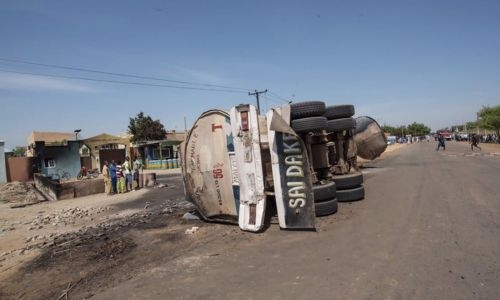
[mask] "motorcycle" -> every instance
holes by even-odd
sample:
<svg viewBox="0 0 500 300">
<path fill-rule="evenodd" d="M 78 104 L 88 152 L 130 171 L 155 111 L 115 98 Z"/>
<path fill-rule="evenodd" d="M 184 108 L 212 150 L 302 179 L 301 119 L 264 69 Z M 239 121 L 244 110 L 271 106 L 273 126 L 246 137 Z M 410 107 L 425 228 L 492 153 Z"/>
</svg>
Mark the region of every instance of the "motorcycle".
<svg viewBox="0 0 500 300">
<path fill-rule="evenodd" d="M 96 178 L 99 176 L 99 172 L 98 169 L 88 169 L 84 166 L 82 166 L 82 167 L 78 174 L 77 173 L 77 178 L 78 180 L 87 179 Z"/>
</svg>

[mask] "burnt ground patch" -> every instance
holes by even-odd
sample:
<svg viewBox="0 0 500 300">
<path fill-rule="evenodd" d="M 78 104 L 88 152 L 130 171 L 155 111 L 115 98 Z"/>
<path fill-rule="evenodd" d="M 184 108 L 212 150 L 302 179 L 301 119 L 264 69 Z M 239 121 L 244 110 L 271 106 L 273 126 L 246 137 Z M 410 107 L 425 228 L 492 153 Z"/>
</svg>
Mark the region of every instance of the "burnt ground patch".
<svg viewBox="0 0 500 300">
<path fill-rule="evenodd" d="M 135 214 L 113 222 L 85 228 L 55 237 L 53 241 L 40 246 L 42 252 L 37 257 L 23 266 L 9 278 L 0 284 L 0 299 L 56 299 L 66 292 L 73 298 L 87 298 L 102 290 L 112 287 L 118 283 L 133 277 L 150 267 L 174 258 L 187 249 L 194 247 L 202 240 L 185 234 L 185 230 L 194 226 L 200 227 L 213 225 L 195 220 L 183 220 L 182 216 L 188 209 L 173 207 L 167 211 L 160 210 Z"/>
</svg>

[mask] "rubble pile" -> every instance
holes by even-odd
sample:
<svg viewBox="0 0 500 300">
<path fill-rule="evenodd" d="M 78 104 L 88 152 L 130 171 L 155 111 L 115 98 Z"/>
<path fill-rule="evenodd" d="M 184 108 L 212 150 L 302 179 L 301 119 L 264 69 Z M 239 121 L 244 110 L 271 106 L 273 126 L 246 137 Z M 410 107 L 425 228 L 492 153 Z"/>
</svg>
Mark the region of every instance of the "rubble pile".
<svg viewBox="0 0 500 300">
<path fill-rule="evenodd" d="M 177 211 L 183 211 L 194 208 L 193 204 L 186 201 L 182 197 L 175 199 L 167 199 L 158 206 L 149 206 L 142 211 L 123 217 L 125 218 L 109 219 L 106 216 L 106 221 L 90 226 L 84 226 L 79 229 L 80 230 L 62 233 L 57 230 L 47 234 L 36 234 L 29 236 L 25 239 L 25 247 L 0 254 L 0 261 L 4 260 L 7 256 L 20 255 L 24 255 L 31 250 L 51 248 L 54 253 L 58 253 L 66 249 L 88 243 L 90 241 L 108 240 L 112 235 L 111 233 L 127 228 L 149 223 L 159 218 L 163 219 L 162 215 L 171 214 Z M 74 224 L 78 219 L 84 219 L 93 220 L 94 216 L 100 213 L 114 209 L 110 207 L 88 208 L 73 207 L 61 210 L 53 213 L 47 214 L 40 213 L 30 222 L 24 224 L 30 226 L 28 230 L 40 229 L 49 225 L 62 227 L 70 224 Z"/>
<path fill-rule="evenodd" d="M 21 203 L 32 204 L 37 203 L 45 199 L 41 199 L 38 193 L 32 184 L 21 182 L 11 182 L 4 184 L 0 184 L 0 202 L 11 203 Z"/>
<path fill-rule="evenodd" d="M 79 219 L 87 219 L 91 221 L 93 220 L 93 216 L 102 212 L 113 209 L 111 207 L 89 208 L 85 208 L 75 207 L 73 208 L 64 209 L 58 212 L 53 213 L 46 215 L 38 214 L 33 220 L 27 224 L 32 225 L 28 228 L 29 230 L 40 229 L 45 225 L 60 226 L 65 226 L 69 224 L 73 225 Z"/>
<path fill-rule="evenodd" d="M 173 209 L 193 209 L 196 207 L 192 203 L 185 200 L 185 197 L 180 197 L 176 199 L 167 199 L 160 205 L 160 209 L 161 207 L 163 213 L 169 213 L 173 212 Z"/>
</svg>

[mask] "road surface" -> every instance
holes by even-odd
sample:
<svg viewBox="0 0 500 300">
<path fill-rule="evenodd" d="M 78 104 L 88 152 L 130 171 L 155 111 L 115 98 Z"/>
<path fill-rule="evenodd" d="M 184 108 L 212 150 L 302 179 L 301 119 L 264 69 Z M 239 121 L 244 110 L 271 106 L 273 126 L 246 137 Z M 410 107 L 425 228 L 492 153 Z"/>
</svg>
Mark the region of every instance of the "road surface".
<svg viewBox="0 0 500 300">
<path fill-rule="evenodd" d="M 157 265 L 128 280 L 95 295 L 94 299 L 500 299 L 500 153 L 486 150 L 471 152 L 468 143 L 448 142 L 446 151 L 435 151 L 436 142 L 410 144 L 384 159 L 364 164 L 366 197 L 363 201 L 340 205 L 338 214 L 318 219 L 317 232 L 301 232 L 281 231 L 275 223 L 263 233 L 257 234 L 226 230 L 227 225 L 205 225 L 195 234 L 205 238 L 204 243 L 179 253 L 177 257 Z"/>
</svg>

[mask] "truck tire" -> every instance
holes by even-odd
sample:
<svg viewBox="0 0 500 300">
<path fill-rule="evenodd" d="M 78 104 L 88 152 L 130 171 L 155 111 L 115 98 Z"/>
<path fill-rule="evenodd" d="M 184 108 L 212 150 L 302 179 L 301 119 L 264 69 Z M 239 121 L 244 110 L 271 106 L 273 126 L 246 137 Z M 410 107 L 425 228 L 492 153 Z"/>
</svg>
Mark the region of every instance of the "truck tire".
<svg viewBox="0 0 500 300">
<path fill-rule="evenodd" d="M 291 122 L 291 127 L 298 133 L 304 133 L 324 130 L 327 129 L 327 120 L 325 117 L 321 116 L 315 116 L 317 117 L 312 117 L 304 118 L 293 120 Z"/>
<path fill-rule="evenodd" d="M 291 113 L 291 120 L 299 119 L 304 118 L 310 117 L 323 116 L 325 112 L 326 106 L 323 101 L 306 101 L 302 102 L 293 103 L 290 105 Z"/>
<path fill-rule="evenodd" d="M 324 115 L 328 120 L 343 118 L 348 118 L 353 116 L 355 112 L 354 106 L 352 105 L 338 105 L 334 106 L 330 106 L 326 107 L 325 113 Z"/>
<path fill-rule="evenodd" d="M 355 188 L 350 189 L 340 190 L 337 191 L 337 198 L 338 202 L 349 202 L 356 201 L 364 199 L 365 193 L 364 186 L 360 186 Z"/>
<path fill-rule="evenodd" d="M 363 182 L 363 176 L 361 172 L 354 172 L 354 173 L 343 175 L 336 175 L 332 176 L 332 180 L 335 182 L 337 191 L 344 189 L 349 189 L 354 188 L 360 186 Z"/>
<path fill-rule="evenodd" d="M 315 203 L 315 211 L 316 217 L 318 217 L 330 215 L 337 212 L 338 210 L 338 202 L 336 198 L 334 198 L 327 201 L 324 201 L 319 203 Z"/>
<path fill-rule="evenodd" d="M 336 187 L 335 182 L 327 182 L 329 183 L 318 185 L 314 185 L 313 187 L 314 199 L 315 203 L 322 202 L 336 197 Z"/>
<path fill-rule="evenodd" d="M 328 123 L 328 130 L 331 132 L 337 132 L 345 130 L 351 130 L 356 128 L 356 120 L 350 117 L 348 118 L 344 118 L 329 120 Z"/>
</svg>

